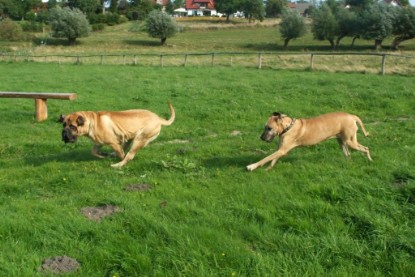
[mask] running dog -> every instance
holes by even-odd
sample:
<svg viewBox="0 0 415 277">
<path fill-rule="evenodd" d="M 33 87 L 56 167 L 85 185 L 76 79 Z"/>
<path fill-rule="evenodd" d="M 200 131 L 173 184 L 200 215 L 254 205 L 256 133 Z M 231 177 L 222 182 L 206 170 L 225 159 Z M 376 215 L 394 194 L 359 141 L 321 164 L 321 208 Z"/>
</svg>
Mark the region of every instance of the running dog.
<svg viewBox="0 0 415 277">
<path fill-rule="evenodd" d="M 365 136 L 369 135 L 364 126 L 361 120 L 358 116 L 342 112 L 337 112 L 325 114 L 313 118 L 305 119 L 297 119 L 289 117 L 286 115 L 275 111 L 268 120 L 265 126 L 265 129 L 260 138 L 267 142 L 271 142 L 276 136 L 280 137 L 278 149 L 276 152 L 256 163 L 251 164 L 247 166 L 247 170 L 252 171 L 271 161 L 271 163 L 267 169 L 268 170 L 274 166 L 278 159 L 285 155 L 294 148 L 300 146 L 309 146 L 314 145 L 331 138 L 337 138 L 338 142 L 341 147 L 346 158 L 350 157 L 349 147 L 362 152 L 366 154 L 367 158 L 372 161 L 368 147 L 359 144 L 357 140 L 357 123 L 359 124 Z"/>
<path fill-rule="evenodd" d="M 147 110 L 130 110 L 114 112 L 103 111 L 99 112 L 87 111 L 81 111 L 65 116 L 61 116 L 60 120 L 63 124 L 62 139 L 65 143 L 74 143 L 81 136 L 88 136 L 95 144 L 92 150 L 92 155 L 102 158 L 106 155 L 99 150 L 104 145 L 109 145 L 114 151 L 121 161 L 110 166 L 116 168 L 120 168 L 133 159 L 138 150 L 146 146 L 152 141 L 156 139 L 160 132 L 162 126 L 169 126 L 174 122 L 175 116 L 175 111 L 170 102 L 169 105 L 171 115 L 169 120 L 161 118 L 154 113 Z M 124 146 L 130 142 L 130 148 L 127 154 L 124 153 Z"/>
</svg>

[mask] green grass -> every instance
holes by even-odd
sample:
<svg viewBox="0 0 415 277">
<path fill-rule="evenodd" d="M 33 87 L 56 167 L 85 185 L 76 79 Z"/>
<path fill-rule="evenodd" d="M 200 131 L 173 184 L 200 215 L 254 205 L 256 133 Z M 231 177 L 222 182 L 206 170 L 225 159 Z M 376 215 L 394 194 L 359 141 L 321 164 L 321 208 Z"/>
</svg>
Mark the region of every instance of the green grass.
<svg viewBox="0 0 415 277">
<path fill-rule="evenodd" d="M 401 76 L 290 71 L 216 67 L 212 68 L 186 67 L 162 68 L 123 66 L 64 65 L 25 63 L 0 63 L 0 91 L 77 92 L 79 98 L 74 101 L 48 100 L 49 119 L 41 123 L 35 123 L 33 99 L 0 99 L 1 130 L 0 135 L 0 249 L 0 276 L 41 276 L 37 269 L 45 258 L 66 255 L 77 259 L 82 267 L 73 276 L 265 276 L 296 275 L 411 276 L 415 270 L 415 206 L 415 177 L 414 116 L 415 110 L 414 79 Z M 169 116 L 167 101 L 173 102 L 178 117 L 172 126 L 163 128 L 160 137 L 119 171 L 110 167 L 116 158 L 98 159 L 89 154 L 93 143 L 84 137 L 75 144 L 66 145 L 60 140 L 61 125 L 55 122 L 59 115 L 80 110 L 119 110 L 135 108 L 149 109 L 164 117 Z M 370 163 L 362 153 L 352 151 L 352 160 L 345 160 L 335 140 L 325 142 L 313 147 L 296 149 L 277 163 L 273 170 L 267 172 L 262 168 L 250 173 L 244 167 L 275 151 L 275 143 L 267 144 L 258 139 L 266 119 L 275 110 L 296 117 L 307 117 L 338 110 L 359 114 L 371 135 L 366 139 L 359 130 L 358 141 L 370 148 L 374 162 Z M 121 211 L 99 222 L 89 221 L 80 212 L 83 207 L 104 204 L 117 205 Z M 131 192 L 123 190 L 127 185 L 148 183 L 154 188 L 147 192 Z"/>
</svg>

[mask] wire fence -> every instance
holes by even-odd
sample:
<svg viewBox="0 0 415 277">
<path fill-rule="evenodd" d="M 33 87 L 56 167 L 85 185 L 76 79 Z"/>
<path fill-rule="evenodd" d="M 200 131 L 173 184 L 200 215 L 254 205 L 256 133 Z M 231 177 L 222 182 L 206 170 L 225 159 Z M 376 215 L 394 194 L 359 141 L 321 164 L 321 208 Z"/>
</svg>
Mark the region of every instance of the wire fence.
<svg viewBox="0 0 415 277">
<path fill-rule="evenodd" d="M 78 64 L 121 65 L 154 66 L 160 67 L 189 66 L 236 66 L 279 69 L 302 69 L 335 72 L 359 72 L 363 73 L 390 74 L 415 75 L 415 56 L 407 55 L 384 53 L 363 53 L 341 52 L 301 52 L 297 53 L 277 52 L 214 52 L 210 53 L 188 53 L 166 54 L 115 54 L 65 55 L 41 55 L 10 53 L 0 53 L 0 61 L 13 62 L 41 62 L 62 64 L 67 63 Z"/>
</svg>

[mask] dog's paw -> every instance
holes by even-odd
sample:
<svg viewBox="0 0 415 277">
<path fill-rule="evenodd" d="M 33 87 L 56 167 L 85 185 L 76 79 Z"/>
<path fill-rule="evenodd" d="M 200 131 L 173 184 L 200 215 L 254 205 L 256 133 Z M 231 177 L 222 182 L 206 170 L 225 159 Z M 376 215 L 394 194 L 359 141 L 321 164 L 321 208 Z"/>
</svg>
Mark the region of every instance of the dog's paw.
<svg viewBox="0 0 415 277">
<path fill-rule="evenodd" d="M 248 171 L 252 171 L 256 169 L 256 168 L 255 164 L 253 164 L 246 166 L 246 167 Z"/>
<path fill-rule="evenodd" d="M 124 164 L 121 162 L 115 164 L 111 164 L 112 169 L 113 168 L 120 169 Z"/>
</svg>

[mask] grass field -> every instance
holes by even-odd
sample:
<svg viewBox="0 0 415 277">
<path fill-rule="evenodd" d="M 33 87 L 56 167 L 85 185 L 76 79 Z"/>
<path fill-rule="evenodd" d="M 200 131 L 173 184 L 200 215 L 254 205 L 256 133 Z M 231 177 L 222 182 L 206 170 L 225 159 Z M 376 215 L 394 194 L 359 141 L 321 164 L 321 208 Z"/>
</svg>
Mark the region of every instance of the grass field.
<svg viewBox="0 0 415 277">
<path fill-rule="evenodd" d="M 0 276 L 44 276 L 38 269 L 45 258 L 66 255 L 80 262 L 80 268 L 67 276 L 342 276 L 411 276 L 415 270 L 415 175 L 414 116 L 415 110 L 414 79 L 401 76 L 382 76 L 367 74 L 354 74 L 251 69 L 247 68 L 196 68 L 192 67 L 164 68 L 125 66 L 64 65 L 27 63 L 0 63 L 0 91 L 77 92 L 79 98 L 74 101 L 48 100 L 49 119 L 41 123 L 35 123 L 33 99 L 0 99 L 0 203 L 1 207 L 0 242 Z M 60 137 L 62 126 L 55 120 L 62 114 L 80 110 L 119 110 L 135 108 L 149 109 L 164 117 L 169 117 L 167 101 L 173 102 L 177 114 L 175 124 L 162 129 L 161 135 L 121 170 L 114 170 L 110 166 L 116 158 L 98 159 L 89 154 L 92 144 L 86 137 L 74 144 L 64 144 Z M 263 168 L 248 173 L 244 167 L 275 151 L 275 143 L 267 144 L 258 139 L 266 119 L 274 111 L 281 111 L 294 117 L 307 117 L 338 110 L 359 114 L 371 135 L 366 139 L 359 130 L 359 141 L 370 148 L 374 162 L 370 162 L 360 153 L 353 151 L 351 160 L 345 160 L 335 140 L 328 141 L 314 147 L 295 149 L 267 173 Z M 81 212 L 83 207 L 114 205 L 119 211 L 99 221 L 88 220 Z M 133 184 L 147 184 L 152 189 L 145 191 L 129 191 L 124 189 Z"/>
</svg>

